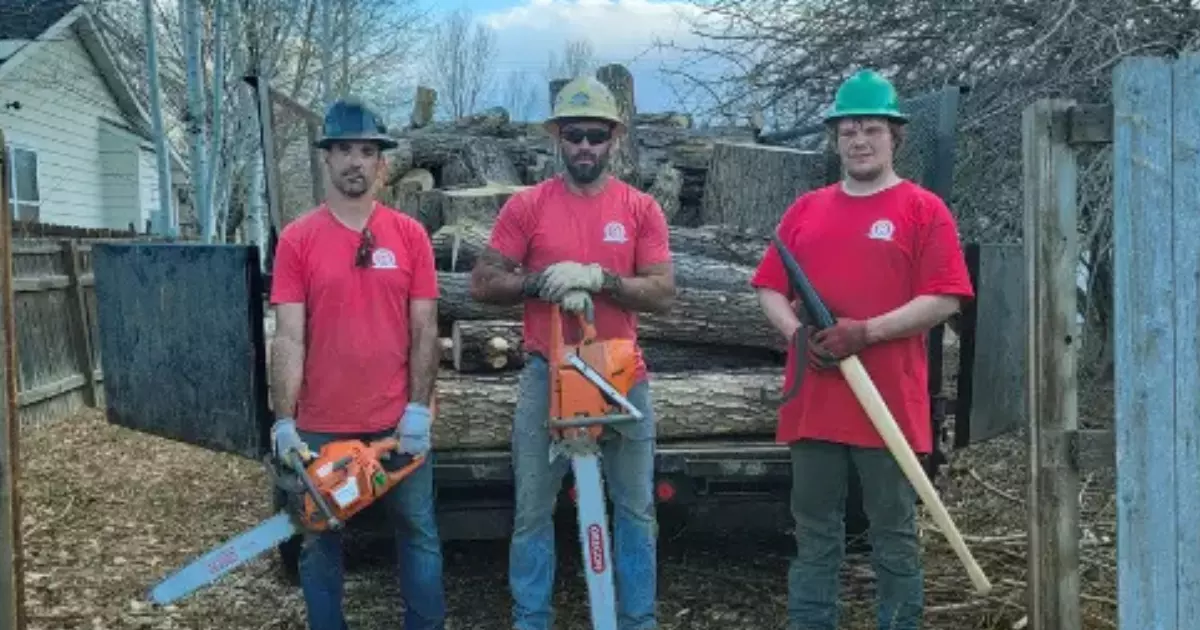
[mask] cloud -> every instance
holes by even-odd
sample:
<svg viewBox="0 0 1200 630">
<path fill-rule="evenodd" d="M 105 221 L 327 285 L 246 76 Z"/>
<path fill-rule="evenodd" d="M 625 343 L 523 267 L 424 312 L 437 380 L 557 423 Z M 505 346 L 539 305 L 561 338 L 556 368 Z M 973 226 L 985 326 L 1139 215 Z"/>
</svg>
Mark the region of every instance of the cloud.
<svg viewBox="0 0 1200 630">
<path fill-rule="evenodd" d="M 544 80 L 550 53 L 561 56 L 568 41 L 585 38 L 591 42 L 597 63 L 625 63 L 634 77 L 638 108 L 644 110 L 660 110 L 677 106 L 672 92 L 659 71 L 662 65 L 671 65 L 681 57 L 681 53 L 656 47 L 656 42 L 689 46 L 697 44 L 697 38 L 691 32 L 691 22 L 704 17 L 702 9 L 687 1 L 615 0 L 524 0 L 520 5 L 480 15 L 476 19 L 495 30 L 497 49 L 493 67 L 499 77 L 518 71 Z"/>
<path fill-rule="evenodd" d="M 482 21 L 496 30 L 502 39 L 509 39 L 513 45 L 532 47 L 534 43 L 549 45 L 548 50 L 561 48 L 563 43 L 571 39 L 584 38 L 591 40 L 601 60 L 628 63 L 645 54 L 656 40 L 691 40 L 688 21 L 701 17 L 703 10 L 687 2 L 675 1 L 652 2 L 648 0 L 528 0 L 525 4 L 481 17 Z"/>
</svg>

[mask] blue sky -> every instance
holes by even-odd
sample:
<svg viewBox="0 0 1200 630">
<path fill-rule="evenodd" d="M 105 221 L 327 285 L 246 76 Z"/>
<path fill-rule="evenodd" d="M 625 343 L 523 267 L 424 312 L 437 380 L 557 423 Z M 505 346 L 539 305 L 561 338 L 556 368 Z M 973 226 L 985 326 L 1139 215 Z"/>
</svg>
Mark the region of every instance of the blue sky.
<svg viewBox="0 0 1200 630">
<path fill-rule="evenodd" d="M 462 7 L 469 8 L 476 20 L 492 27 L 496 34 L 497 53 L 493 65 L 495 76 L 499 82 L 513 72 L 525 71 L 539 82 L 543 80 L 550 52 L 560 53 L 568 41 L 579 38 L 590 39 L 599 63 L 619 62 L 627 65 L 634 77 L 637 110 L 645 112 L 682 108 L 667 80 L 658 70 L 663 64 L 675 65 L 678 53 L 652 50 L 656 39 L 693 43 L 697 40 L 691 35 L 684 16 L 698 17 L 700 12 L 693 3 L 686 0 L 451 0 L 445 1 L 423 0 L 435 12 L 447 13 Z"/>
</svg>

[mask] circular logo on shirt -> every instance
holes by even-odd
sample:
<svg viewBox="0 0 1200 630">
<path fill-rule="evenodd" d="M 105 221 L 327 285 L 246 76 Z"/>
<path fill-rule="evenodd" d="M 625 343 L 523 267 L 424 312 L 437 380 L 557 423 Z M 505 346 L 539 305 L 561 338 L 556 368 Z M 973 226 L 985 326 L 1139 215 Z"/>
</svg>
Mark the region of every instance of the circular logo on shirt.
<svg viewBox="0 0 1200 630">
<path fill-rule="evenodd" d="M 377 248 L 372 254 L 372 267 L 378 269 L 393 269 L 397 267 L 395 254 L 390 249 L 384 248 Z"/>
<path fill-rule="evenodd" d="M 624 243 L 627 239 L 624 225 L 616 220 L 605 224 L 603 242 Z"/>
<path fill-rule="evenodd" d="M 869 238 L 879 240 L 891 240 L 894 232 L 894 225 L 889 219 L 880 219 L 872 224 L 868 234 Z"/>
</svg>

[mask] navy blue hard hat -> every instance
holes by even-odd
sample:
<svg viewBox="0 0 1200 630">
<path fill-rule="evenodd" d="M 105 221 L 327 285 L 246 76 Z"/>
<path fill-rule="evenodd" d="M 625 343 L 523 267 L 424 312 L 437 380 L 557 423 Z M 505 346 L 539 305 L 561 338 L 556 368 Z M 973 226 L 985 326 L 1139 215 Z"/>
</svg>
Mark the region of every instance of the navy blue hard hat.
<svg viewBox="0 0 1200 630">
<path fill-rule="evenodd" d="M 341 141 L 367 141 L 376 143 L 384 150 L 398 147 L 398 142 L 386 133 L 386 128 L 378 115 L 357 99 L 344 99 L 334 102 L 327 110 L 324 117 L 323 135 L 315 145 L 326 150 L 335 143 Z"/>
</svg>

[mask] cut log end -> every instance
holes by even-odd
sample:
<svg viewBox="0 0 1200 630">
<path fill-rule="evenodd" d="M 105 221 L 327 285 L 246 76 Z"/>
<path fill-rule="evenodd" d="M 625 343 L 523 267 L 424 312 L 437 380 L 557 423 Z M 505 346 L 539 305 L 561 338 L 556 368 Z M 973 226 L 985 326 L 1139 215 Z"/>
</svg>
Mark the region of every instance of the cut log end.
<svg viewBox="0 0 1200 630">
<path fill-rule="evenodd" d="M 459 320 L 454 322 L 452 332 L 453 352 L 453 366 L 456 371 L 465 373 L 480 372 L 492 372 L 502 370 L 520 368 L 523 364 L 523 349 L 521 341 L 522 325 L 520 321 L 498 320 Z"/>
</svg>

